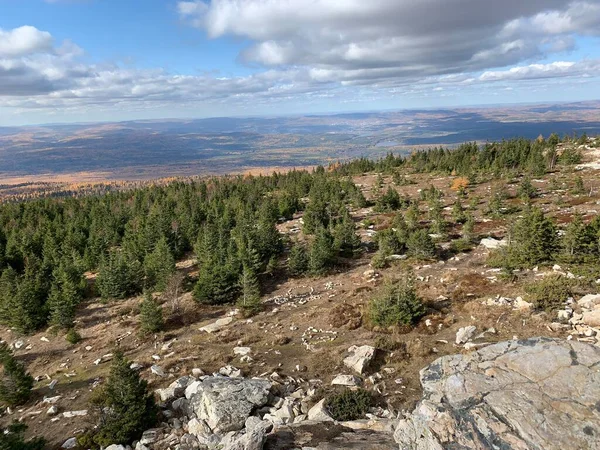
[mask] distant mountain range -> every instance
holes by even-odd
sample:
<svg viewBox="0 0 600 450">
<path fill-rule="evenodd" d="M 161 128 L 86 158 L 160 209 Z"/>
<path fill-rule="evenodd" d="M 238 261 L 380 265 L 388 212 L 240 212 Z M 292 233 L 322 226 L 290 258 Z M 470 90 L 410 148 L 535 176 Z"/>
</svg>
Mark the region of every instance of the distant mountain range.
<svg viewBox="0 0 600 450">
<path fill-rule="evenodd" d="M 141 179 L 185 175 L 215 174 L 317 165 L 358 156 L 376 157 L 385 155 L 388 151 L 407 152 L 414 148 L 442 145 L 450 146 L 467 141 L 485 141 L 520 136 L 531 138 L 552 133 L 600 135 L 600 101 L 579 103 L 476 108 L 411 110 L 404 111 L 252 118 L 221 118 L 178 120 L 151 120 L 110 123 L 53 125 L 18 127 L 0 127 L 0 182 L 14 180 L 37 180 L 65 176 L 110 179 Z"/>
</svg>

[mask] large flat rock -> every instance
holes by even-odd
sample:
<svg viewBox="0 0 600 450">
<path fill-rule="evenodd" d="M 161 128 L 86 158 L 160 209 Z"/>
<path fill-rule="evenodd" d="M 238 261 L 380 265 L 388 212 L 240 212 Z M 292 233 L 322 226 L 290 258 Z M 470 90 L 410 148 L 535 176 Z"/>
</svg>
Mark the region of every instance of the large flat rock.
<svg viewBox="0 0 600 450">
<path fill-rule="evenodd" d="M 394 437 L 402 449 L 412 450 L 457 449 L 528 449 L 537 450 L 600 449 L 600 348 L 587 344 L 570 341 L 541 338 L 525 340 L 498 343 L 468 354 L 442 357 L 421 371 L 420 375 L 424 393 L 414 412 L 397 426 Z"/>
</svg>

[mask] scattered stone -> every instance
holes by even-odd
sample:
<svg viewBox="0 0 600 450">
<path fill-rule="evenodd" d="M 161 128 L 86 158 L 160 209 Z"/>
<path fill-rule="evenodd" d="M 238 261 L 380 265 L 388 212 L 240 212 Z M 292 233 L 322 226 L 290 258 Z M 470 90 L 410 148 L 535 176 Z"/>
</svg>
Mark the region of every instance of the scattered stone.
<svg viewBox="0 0 600 450">
<path fill-rule="evenodd" d="M 455 341 L 457 345 L 460 345 L 465 343 L 469 341 L 473 336 L 476 331 L 476 326 L 470 325 L 472 326 L 463 327 L 458 330 L 456 334 L 456 339 Z"/>
<path fill-rule="evenodd" d="M 140 363 L 133 362 L 132 364 L 131 362 L 130 369 L 133 370 L 138 371 L 142 369 L 143 369 L 143 365 L 139 364 Z"/>
<path fill-rule="evenodd" d="M 168 402 L 176 398 L 184 395 L 186 388 L 194 381 L 191 377 L 185 376 L 178 379 L 172 383 L 166 388 L 162 389 L 158 389 L 155 391 L 159 396 L 162 402 Z"/>
<path fill-rule="evenodd" d="M 13 347 L 18 350 L 18 349 L 22 348 L 25 344 L 23 340 L 18 340 L 14 342 Z"/>
<path fill-rule="evenodd" d="M 358 373 L 362 375 L 368 367 L 375 355 L 376 349 L 371 346 L 366 345 L 361 347 L 353 346 L 348 349 L 350 355 L 346 357 L 343 361 L 345 365 Z"/>
<path fill-rule="evenodd" d="M 327 421 L 331 421 L 335 420 L 331 417 L 325 406 L 326 399 L 323 399 L 316 404 L 308 411 L 308 420 L 313 421 L 320 422 Z"/>
<path fill-rule="evenodd" d="M 67 411 L 63 412 L 63 417 L 68 418 L 79 417 L 88 415 L 88 410 L 79 410 L 75 411 Z"/>
<path fill-rule="evenodd" d="M 164 371 L 160 366 L 156 365 L 152 365 L 151 368 L 151 372 L 155 375 L 156 375 L 160 377 L 164 377 L 165 375 Z"/>
<path fill-rule="evenodd" d="M 50 342 L 48 338 L 44 336 L 43 335 L 40 339 L 40 341 L 45 342 Z"/>
<path fill-rule="evenodd" d="M 345 375 L 339 374 L 341 375 L 337 375 L 332 381 L 331 384 L 333 385 L 348 386 L 352 387 L 353 386 L 358 386 L 362 384 L 362 380 L 356 376 L 354 375 Z"/>
<path fill-rule="evenodd" d="M 56 405 L 52 405 L 47 411 L 47 415 L 54 416 L 58 414 L 58 408 Z"/>
<path fill-rule="evenodd" d="M 221 330 L 226 326 L 232 323 L 235 317 L 231 316 L 227 316 L 227 317 L 222 318 L 211 324 L 202 327 L 198 330 L 203 331 L 209 333 L 213 333 L 217 332 Z"/>
<path fill-rule="evenodd" d="M 507 245 L 507 241 L 503 239 L 502 240 L 498 240 L 494 238 L 485 238 L 480 241 L 480 245 L 486 248 L 487 249 L 497 249 L 499 248 Z"/>
<path fill-rule="evenodd" d="M 593 309 L 598 305 L 600 305 L 600 294 L 588 294 L 583 297 L 577 302 L 580 307 L 587 309 Z"/>
<path fill-rule="evenodd" d="M 219 369 L 219 374 L 225 376 L 234 378 L 238 378 L 242 377 L 242 371 L 239 369 L 233 366 L 229 365 L 226 366 Z"/>
<path fill-rule="evenodd" d="M 233 351 L 234 355 L 245 356 L 250 354 L 251 352 L 251 348 L 249 347 L 234 347 Z"/>
<path fill-rule="evenodd" d="M 74 437 L 68 439 L 62 444 L 62 448 L 66 449 L 70 449 L 75 448 L 78 446 L 77 439 Z"/>
</svg>

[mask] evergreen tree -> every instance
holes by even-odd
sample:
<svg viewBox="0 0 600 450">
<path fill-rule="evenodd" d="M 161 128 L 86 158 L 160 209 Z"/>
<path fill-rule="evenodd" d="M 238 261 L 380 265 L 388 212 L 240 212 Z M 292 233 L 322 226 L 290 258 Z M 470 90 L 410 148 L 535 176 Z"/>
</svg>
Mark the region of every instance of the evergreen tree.
<svg viewBox="0 0 600 450">
<path fill-rule="evenodd" d="M 198 280 L 194 288 L 193 293 L 194 298 L 200 303 L 214 305 L 224 304 L 233 301 L 237 298 L 239 290 L 238 280 L 239 276 L 239 272 L 232 262 L 221 263 L 215 260 L 204 263 L 199 269 Z"/>
<path fill-rule="evenodd" d="M 462 228 L 462 239 L 466 242 L 472 242 L 474 238 L 474 230 L 475 222 L 474 218 L 472 214 L 468 214 Z"/>
<path fill-rule="evenodd" d="M 409 229 L 413 230 L 417 228 L 419 224 L 420 216 L 420 212 L 417 204 L 413 203 L 407 210 L 404 217 L 407 225 Z"/>
<path fill-rule="evenodd" d="M 518 194 L 522 199 L 527 200 L 534 198 L 536 196 L 537 192 L 533 185 L 532 185 L 531 181 L 528 177 L 524 177 L 520 185 L 518 190 Z"/>
<path fill-rule="evenodd" d="M 143 431 L 153 427 L 157 420 L 157 409 L 153 395 L 148 389 L 147 382 L 139 377 L 138 373 L 129 367 L 131 363 L 126 360 L 121 351 L 116 351 L 112 363 L 109 377 L 105 385 L 96 391 L 92 403 L 98 407 L 100 416 L 97 431 L 93 438 L 95 443 L 102 446 L 107 446 L 113 444 L 128 444 L 141 437 Z"/>
<path fill-rule="evenodd" d="M 46 447 L 46 441 L 40 437 L 36 437 L 26 441 L 24 437 L 25 432 L 28 427 L 24 424 L 16 421 L 5 428 L 0 428 L 0 450 L 44 450 Z"/>
<path fill-rule="evenodd" d="M 513 266 L 520 267 L 530 267 L 543 262 L 550 261 L 557 249 L 558 245 L 558 240 L 556 227 L 553 221 L 547 218 L 539 208 L 534 208 L 528 207 L 524 212 L 523 217 L 515 223 L 511 230 L 510 237 L 510 244 L 506 250 L 507 254 L 507 259 L 505 262 L 509 268 Z"/>
<path fill-rule="evenodd" d="M 145 291 L 144 298 L 140 306 L 140 328 L 143 333 L 155 333 L 161 331 L 164 326 L 162 307 L 158 303 L 153 297 L 151 291 Z"/>
<path fill-rule="evenodd" d="M 32 376 L 27 372 L 23 364 L 16 359 L 6 343 L 0 343 L 0 363 L 3 368 L 2 374 L 0 376 L 0 400 L 9 406 L 15 406 L 23 404 L 30 398 L 34 380 Z"/>
<path fill-rule="evenodd" d="M 385 327 L 401 325 L 414 325 L 425 313 L 425 308 L 420 298 L 417 294 L 412 277 L 407 275 L 400 280 L 395 282 L 387 282 L 381 290 L 369 304 L 368 311 L 368 315 L 371 322 L 376 325 Z"/>
<path fill-rule="evenodd" d="M 308 268 L 309 260 L 308 253 L 305 245 L 296 241 L 292 246 L 290 250 L 288 262 L 288 271 L 292 277 L 298 277 L 303 275 L 307 272 Z"/>
<path fill-rule="evenodd" d="M 321 275 L 330 267 L 333 262 L 334 254 L 333 239 L 328 230 L 324 228 L 320 228 L 316 232 L 314 240 L 310 248 L 309 259 L 309 271 L 314 275 Z"/>
<path fill-rule="evenodd" d="M 348 215 L 339 223 L 335 227 L 333 231 L 334 244 L 333 245 L 336 250 L 341 256 L 348 257 L 354 257 L 360 252 L 361 246 L 361 238 L 356 234 L 355 225 L 351 218 Z"/>
<path fill-rule="evenodd" d="M 255 274 L 250 267 L 244 265 L 239 283 L 241 288 L 241 294 L 237 304 L 242 310 L 245 316 L 251 316 L 259 312 L 262 305 L 260 295 L 260 289 L 258 280 Z"/>
<path fill-rule="evenodd" d="M 140 292 L 143 280 L 143 271 L 140 262 L 129 254 L 117 249 L 109 251 L 108 257 L 105 258 L 100 268 L 98 276 L 96 281 L 96 285 L 103 299 L 108 299 L 113 298 L 118 299 L 122 299 Z"/>
<path fill-rule="evenodd" d="M 73 327 L 73 322 L 75 315 L 75 310 L 82 298 L 82 279 L 78 283 L 73 279 L 74 275 L 67 270 L 64 266 L 59 266 L 54 275 L 54 281 L 51 287 L 48 299 L 48 305 L 50 313 L 50 323 L 58 326 L 64 329 L 69 329 Z"/>
<path fill-rule="evenodd" d="M 458 223 L 464 223 L 467 219 L 464 209 L 460 200 L 460 198 L 457 198 L 453 206 L 452 212 L 452 216 L 455 222 Z"/>
<path fill-rule="evenodd" d="M 434 257 L 436 252 L 436 248 L 435 245 L 426 229 L 420 229 L 411 233 L 407 242 L 407 247 L 410 255 L 419 258 L 428 259 Z"/>
<path fill-rule="evenodd" d="M 148 253 L 144 259 L 145 283 L 148 289 L 162 291 L 166 286 L 167 281 L 175 271 L 175 261 L 168 244 L 167 239 L 163 236 L 158 241 L 152 252 Z"/>
</svg>

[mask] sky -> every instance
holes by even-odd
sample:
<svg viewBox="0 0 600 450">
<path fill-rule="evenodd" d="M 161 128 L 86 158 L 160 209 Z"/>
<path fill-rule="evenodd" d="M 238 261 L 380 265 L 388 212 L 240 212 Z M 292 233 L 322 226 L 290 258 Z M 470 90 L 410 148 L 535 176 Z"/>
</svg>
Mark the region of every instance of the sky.
<svg viewBox="0 0 600 450">
<path fill-rule="evenodd" d="M 369 110 L 450 107 L 472 105 L 574 101 L 600 99 L 600 0 L 563 1 L 557 0 L 77 0 L 0 0 L 0 126 L 46 123 L 110 121 L 141 119 L 300 114 Z"/>
</svg>

